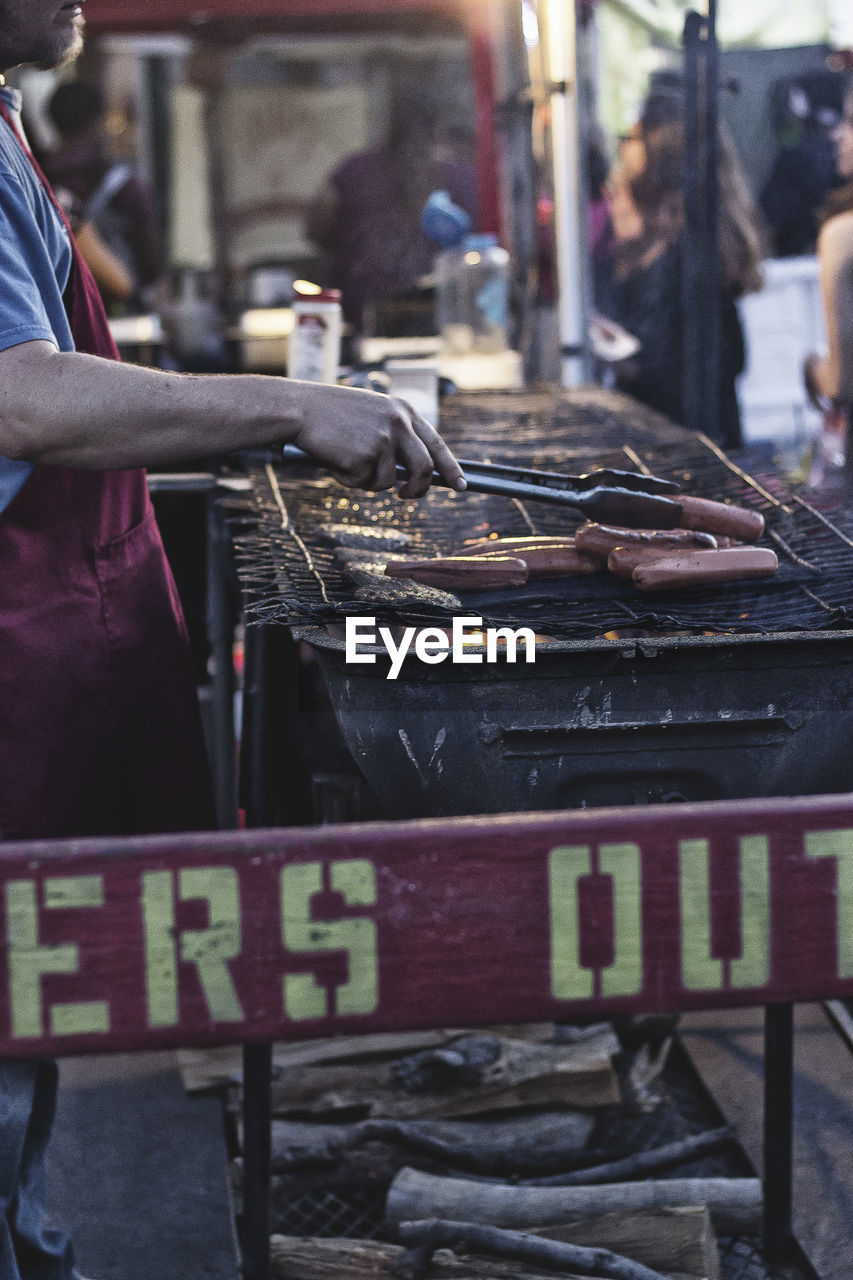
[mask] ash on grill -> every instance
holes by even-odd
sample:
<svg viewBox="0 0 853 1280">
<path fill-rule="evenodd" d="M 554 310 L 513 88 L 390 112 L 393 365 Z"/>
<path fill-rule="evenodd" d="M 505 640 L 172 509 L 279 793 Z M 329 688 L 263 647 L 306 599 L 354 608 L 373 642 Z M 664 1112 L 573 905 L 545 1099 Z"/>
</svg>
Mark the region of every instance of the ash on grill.
<svg viewBox="0 0 853 1280">
<path fill-rule="evenodd" d="M 844 626 L 853 614 L 853 541 L 809 504 L 774 481 L 771 488 L 752 479 L 708 439 L 687 433 L 621 396 L 593 389 L 585 392 L 516 394 L 455 398 L 444 411 L 443 432 L 451 446 L 473 457 L 548 470 L 585 471 L 604 466 L 640 469 L 679 481 L 685 492 L 762 511 L 768 528 L 760 543 L 777 552 L 781 570 L 772 580 L 641 596 L 631 584 L 603 575 L 541 580 L 510 590 L 462 594 L 462 604 L 492 626 L 529 626 L 558 641 L 637 631 L 763 633 L 828 630 Z M 252 468 L 253 493 L 241 512 L 256 524 L 236 539 L 237 560 L 249 616 L 263 622 L 329 624 L 366 609 L 320 528 L 329 524 L 395 528 L 408 535 L 407 558 L 439 556 L 493 531 L 505 536 L 570 533 L 582 522 L 580 515 L 546 503 L 434 490 L 421 502 L 401 502 L 393 496 L 352 494 L 307 469 L 281 465 Z M 453 604 L 412 596 L 408 602 L 389 590 L 387 601 L 372 596 L 369 611 L 390 621 L 436 621 L 454 612 Z"/>
</svg>

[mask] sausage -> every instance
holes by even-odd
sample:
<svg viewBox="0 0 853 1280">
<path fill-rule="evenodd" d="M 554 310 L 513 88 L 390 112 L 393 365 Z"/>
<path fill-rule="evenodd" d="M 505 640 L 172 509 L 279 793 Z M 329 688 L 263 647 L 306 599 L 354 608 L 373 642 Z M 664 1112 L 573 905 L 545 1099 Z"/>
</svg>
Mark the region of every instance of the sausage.
<svg viewBox="0 0 853 1280">
<path fill-rule="evenodd" d="M 573 537 L 566 536 L 546 537 L 533 537 L 483 540 L 461 550 L 456 554 L 490 560 L 508 556 L 520 556 L 526 563 L 531 577 L 542 577 L 599 573 L 603 567 L 601 559 L 581 553 L 577 548 Z"/>
<path fill-rule="evenodd" d="M 711 551 L 686 552 L 637 565 L 633 572 L 632 581 L 641 590 L 667 590 L 683 587 L 738 581 L 771 576 L 778 570 L 777 555 L 770 548 L 742 547 Z"/>
<path fill-rule="evenodd" d="M 384 574 L 397 578 L 408 578 L 418 582 L 445 590 L 484 590 L 523 586 L 528 578 L 528 569 L 524 560 L 510 557 L 492 558 L 453 556 L 444 558 L 390 561 L 386 566 Z"/>
<path fill-rule="evenodd" d="M 678 495 L 677 501 L 682 508 L 680 528 L 704 531 L 714 534 L 722 534 L 744 542 L 753 543 L 761 536 L 765 527 L 764 517 L 760 512 L 745 508 L 695 497 Z"/>
<path fill-rule="evenodd" d="M 683 529 L 659 530 L 624 528 L 587 522 L 578 529 L 575 536 L 576 545 L 584 554 L 598 556 L 606 560 L 613 548 L 632 545 L 649 546 L 659 546 L 674 551 L 681 549 L 714 549 L 717 544 L 715 538 L 709 533 Z"/>
<path fill-rule="evenodd" d="M 674 551 L 673 546 L 635 545 L 614 547 L 607 559 L 607 568 L 614 576 L 626 580 L 631 580 L 635 568 L 640 564 L 644 564 L 659 560 L 672 558 Z"/>
<path fill-rule="evenodd" d="M 476 539 L 468 544 L 453 555 L 476 555 L 501 550 L 506 554 L 522 555 L 523 551 L 544 546 L 553 547 L 575 547 L 575 539 L 573 535 L 558 535 L 543 534 L 539 535 L 514 536 Z"/>
</svg>

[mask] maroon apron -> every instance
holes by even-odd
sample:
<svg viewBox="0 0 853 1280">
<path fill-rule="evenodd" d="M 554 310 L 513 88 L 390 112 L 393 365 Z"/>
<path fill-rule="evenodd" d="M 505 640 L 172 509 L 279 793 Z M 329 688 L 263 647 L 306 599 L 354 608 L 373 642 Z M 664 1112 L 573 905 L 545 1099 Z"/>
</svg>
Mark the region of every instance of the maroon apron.
<svg viewBox="0 0 853 1280">
<path fill-rule="evenodd" d="M 214 828 L 216 824 L 184 621 L 171 573 L 166 560 L 142 470 L 91 471 L 39 465 L 0 517 L 0 839 L 148 833 Z M 75 249 L 65 302 L 77 351 L 119 359 L 93 277 Z M 0 113 L 15 130 L 6 106 L 0 102 Z"/>
</svg>

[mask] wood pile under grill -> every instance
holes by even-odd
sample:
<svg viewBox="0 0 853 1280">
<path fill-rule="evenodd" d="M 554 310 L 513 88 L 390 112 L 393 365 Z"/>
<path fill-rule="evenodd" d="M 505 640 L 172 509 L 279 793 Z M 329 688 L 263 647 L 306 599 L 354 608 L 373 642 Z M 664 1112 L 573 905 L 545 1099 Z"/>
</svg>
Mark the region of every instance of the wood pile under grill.
<svg viewBox="0 0 853 1280">
<path fill-rule="evenodd" d="M 272 1272 L 286 1280 L 355 1280 L 361 1278 L 493 1277 L 497 1280 L 542 1280 L 548 1275 L 612 1277 L 616 1280 L 724 1280 L 728 1277 L 770 1275 L 762 1269 L 740 1272 L 724 1259 L 753 1258 L 761 1225 L 761 1189 L 727 1128 L 692 1094 L 670 1052 L 672 1019 L 648 1018 L 583 1028 L 537 1024 L 520 1027 L 377 1035 L 277 1045 L 273 1055 L 272 1208 Z M 241 1055 L 239 1049 L 182 1052 L 181 1065 L 187 1091 L 225 1089 L 234 1151 L 234 1181 L 239 1204 L 241 1173 Z"/>
</svg>

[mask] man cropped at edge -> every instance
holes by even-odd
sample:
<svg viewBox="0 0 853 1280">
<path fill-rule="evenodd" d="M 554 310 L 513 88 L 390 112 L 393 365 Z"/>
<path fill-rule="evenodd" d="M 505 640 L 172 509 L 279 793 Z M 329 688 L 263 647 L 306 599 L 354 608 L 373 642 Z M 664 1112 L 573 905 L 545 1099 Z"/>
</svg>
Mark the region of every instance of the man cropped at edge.
<svg viewBox="0 0 853 1280">
<path fill-rule="evenodd" d="M 0 709 L 0 836 L 5 839 L 203 829 L 214 824 L 183 625 L 151 512 L 142 466 L 291 439 L 317 456 L 347 485 L 390 489 L 398 460 L 410 470 L 405 496 L 421 496 L 436 465 L 450 486 L 465 487 L 457 464 L 431 427 L 402 403 L 367 392 L 250 376 L 194 377 L 118 364 L 93 282 L 71 247 L 62 218 L 18 134 L 17 94 L 0 89 Z M 69 1240 L 44 1227 L 42 1161 L 55 1103 L 55 1066 L 48 1062 L 0 1062 L 0 1280 L 66 1280 L 75 1275 Z M 55 67 L 80 50 L 83 23 L 81 5 L 53 0 L 0 0 L 0 72 L 25 63 Z"/>
</svg>

